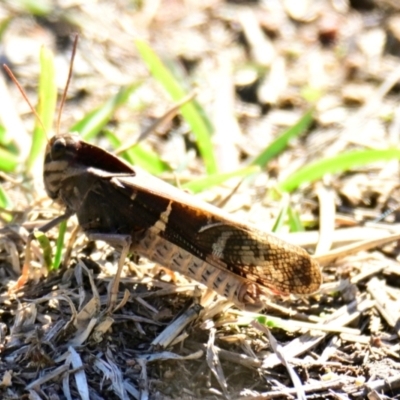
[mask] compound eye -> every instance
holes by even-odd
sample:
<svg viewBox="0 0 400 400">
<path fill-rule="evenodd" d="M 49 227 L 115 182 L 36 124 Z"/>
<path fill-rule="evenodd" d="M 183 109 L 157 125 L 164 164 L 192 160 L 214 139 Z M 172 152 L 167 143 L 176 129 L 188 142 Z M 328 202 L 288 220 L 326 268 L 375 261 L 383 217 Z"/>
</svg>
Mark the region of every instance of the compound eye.
<svg viewBox="0 0 400 400">
<path fill-rule="evenodd" d="M 65 156 L 67 149 L 67 144 L 64 138 L 59 138 L 54 141 L 54 142 L 51 147 L 51 156 L 53 160 L 59 159 Z"/>
</svg>

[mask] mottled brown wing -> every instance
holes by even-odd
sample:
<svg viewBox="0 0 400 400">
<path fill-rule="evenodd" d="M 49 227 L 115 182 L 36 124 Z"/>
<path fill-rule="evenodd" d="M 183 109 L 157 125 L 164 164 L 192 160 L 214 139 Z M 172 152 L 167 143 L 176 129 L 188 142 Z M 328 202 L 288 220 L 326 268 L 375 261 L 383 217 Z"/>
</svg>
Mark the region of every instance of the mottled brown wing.
<svg viewBox="0 0 400 400">
<path fill-rule="evenodd" d="M 321 282 L 321 273 L 318 263 L 302 248 L 285 242 L 271 234 L 260 231 L 235 220 L 221 210 L 190 195 L 135 167 L 136 177 L 114 178 L 114 183 L 121 193 L 133 200 L 135 205 L 133 212 L 138 213 L 141 221 L 148 221 L 148 225 L 143 227 L 153 229 L 162 237 L 202 259 L 219 268 L 228 270 L 276 293 L 289 294 L 308 294 L 317 291 Z"/>
</svg>

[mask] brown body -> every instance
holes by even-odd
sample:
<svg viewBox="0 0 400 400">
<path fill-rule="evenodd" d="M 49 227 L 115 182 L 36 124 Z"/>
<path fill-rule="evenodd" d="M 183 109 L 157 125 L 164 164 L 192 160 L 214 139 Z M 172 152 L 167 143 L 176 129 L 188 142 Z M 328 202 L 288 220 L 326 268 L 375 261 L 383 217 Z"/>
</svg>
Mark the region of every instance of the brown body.
<svg viewBox="0 0 400 400">
<path fill-rule="evenodd" d="M 82 141 L 77 135 L 55 135 L 49 142 L 46 151 L 44 170 L 44 181 L 47 193 L 51 198 L 61 201 L 67 208 L 66 217 L 76 213 L 80 225 L 89 238 L 104 240 L 118 248 L 129 242 L 129 249 L 173 270 L 178 271 L 210 287 L 242 308 L 255 310 L 262 308 L 261 294 L 265 293 L 296 294 L 309 294 L 318 290 L 321 280 L 320 267 L 304 249 L 287 243 L 271 235 L 234 220 L 230 215 L 174 187 L 136 167 L 132 167 L 106 151 Z"/>
</svg>

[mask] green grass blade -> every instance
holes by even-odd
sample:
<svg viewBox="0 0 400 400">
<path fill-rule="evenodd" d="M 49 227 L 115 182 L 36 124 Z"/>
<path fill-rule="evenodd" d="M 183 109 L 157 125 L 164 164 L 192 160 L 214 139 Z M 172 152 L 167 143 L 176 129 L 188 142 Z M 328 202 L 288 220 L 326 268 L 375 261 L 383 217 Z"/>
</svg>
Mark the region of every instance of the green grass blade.
<svg viewBox="0 0 400 400">
<path fill-rule="evenodd" d="M 286 195 L 283 200 L 281 209 L 280 210 L 279 214 L 272 228 L 272 232 L 279 232 L 279 231 L 285 223 L 289 205 L 289 199 Z"/>
<path fill-rule="evenodd" d="M 400 159 L 400 149 L 390 148 L 391 149 L 377 150 L 361 150 L 353 151 L 341 154 L 334 157 L 323 159 L 310 164 L 297 171 L 285 180 L 278 184 L 278 188 L 283 191 L 291 192 L 301 185 L 305 183 L 313 182 L 321 178 L 326 174 L 336 173 L 346 171 L 356 167 L 364 166 L 372 163 L 388 161 L 394 159 Z"/>
<path fill-rule="evenodd" d="M 113 132 L 107 129 L 104 129 L 103 132 L 104 135 L 111 145 L 112 149 L 116 149 L 120 147 L 122 142 L 121 141 Z M 129 156 L 128 152 L 125 152 L 118 155 L 130 164 L 133 164 L 133 160 Z"/>
<path fill-rule="evenodd" d="M 4 209 L 13 209 L 13 203 L 7 194 L 1 186 L 0 187 L 0 207 Z"/>
<path fill-rule="evenodd" d="M 0 149 L 0 170 L 6 172 L 11 172 L 15 170 L 19 163 L 19 161 L 18 157 L 14 154 L 5 149 L 1 148 Z"/>
<path fill-rule="evenodd" d="M 48 238 L 43 232 L 39 231 L 34 231 L 34 233 L 33 233 L 35 237 L 38 241 L 40 246 L 41 247 L 43 252 L 43 256 L 47 269 L 50 269 L 52 264 L 52 252 L 50 242 Z"/>
<path fill-rule="evenodd" d="M 288 220 L 290 228 L 290 232 L 304 232 L 305 230 L 301 220 L 298 213 L 291 207 L 288 207 Z"/>
<path fill-rule="evenodd" d="M 166 171 L 170 171 L 171 169 L 168 164 L 163 161 L 157 154 L 149 149 L 144 148 L 141 144 L 137 144 L 126 152 L 132 161 L 133 165 L 137 165 L 151 173 L 151 174 L 158 175 Z"/>
<path fill-rule="evenodd" d="M 155 175 L 158 175 L 166 171 L 170 171 L 170 167 L 158 156 L 158 154 L 148 149 L 146 149 L 139 143 L 134 146 L 120 155 L 129 163 L 133 165 L 137 165 L 149 172 Z M 105 131 L 105 135 L 110 142 L 113 148 L 117 149 L 121 146 L 121 142 L 113 133 L 109 131 Z"/>
<path fill-rule="evenodd" d="M 80 134 L 84 140 L 89 140 L 96 136 L 110 120 L 118 107 L 120 107 L 128 101 L 130 95 L 138 88 L 140 84 L 137 83 L 121 88 L 116 95 L 109 99 L 106 103 L 87 114 L 84 118 L 75 124 L 70 130 L 72 132 L 76 132 Z"/>
<path fill-rule="evenodd" d="M 258 165 L 263 169 L 268 163 L 268 162 L 282 152 L 287 146 L 290 140 L 300 135 L 308 129 L 311 124 L 313 120 L 313 114 L 314 110 L 312 109 L 303 115 L 301 119 L 294 125 L 287 130 L 275 140 L 253 160 L 251 164 L 254 165 Z"/>
<path fill-rule="evenodd" d="M 4 127 L 4 126 L 0 125 L 0 171 L 9 172 L 13 172 L 16 168 L 20 162 L 18 155 L 18 150 L 8 133 Z"/>
<path fill-rule="evenodd" d="M 60 223 L 58 236 L 56 244 L 56 249 L 53 262 L 52 267 L 51 269 L 56 270 L 58 269 L 61 263 L 63 247 L 64 247 L 64 240 L 67 227 L 67 221 L 64 221 Z"/>
<path fill-rule="evenodd" d="M 193 101 L 192 101 L 181 107 L 181 112 L 196 138 L 197 144 L 208 174 L 213 174 L 217 172 L 217 166 L 211 139 L 212 132 L 210 127 L 206 120 Z M 153 77 L 159 81 L 175 102 L 180 100 L 188 94 L 185 91 L 177 80 L 147 43 L 141 40 L 136 40 L 135 43 L 140 54 L 150 71 Z"/>
<path fill-rule="evenodd" d="M 52 2 L 49 0 L 14 0 L 14 6 L 20 7 L 21 8 L 30 14 L 34 15 L 35 16 L 41 16 L 43 17 L 49 15 L 53 10 Z"/>
<path fill-rule="evenodd" d="M 33 134 L 31 147 L 27 162 L 27 170 L 30 171 L 39 156 L 42 155 L 44 146 L 47 140 L 46 136 L 52 129 L 56 106 L 57 96 L 57 89 L 55 79 L 55 67 L 52 52 L 44 47 L 42 47 L 40 57 L 41 71 L 39 81 L 39 102 L 37 111 L 44 126 L 46 131 L 44 131 L 40 123 L 36 120 Z"/>
<path fill-rule="evenodd" d="M 214 174 L 183 184 L 182 188 L 189 190 L 193 193 L 198 193 L 214 186 L 219 185 L 231 178 L 246 177 L 256 173 L 260 172 L 260 168 L 257 166 L 248 166 L 231 172 Z"/>
<path fill-rule="evenodd" d="M 3 42 L 3 38 L 4 34 L 7 30 L 9 26 L 11 21 L 13 21 L 13 19 L 10 15 L 10 17 L 4 18 L 4 19 L 0 21 L 0 41 Z"/>
<path fill-rule="evenodd" d="M 278 328 L 286 330 L 285 327 L 285 321 L 279 318 L 262 315 L 255 318 L 256 321 L 265 326 L 271 329 L 276 328 Z"/>
</svg>

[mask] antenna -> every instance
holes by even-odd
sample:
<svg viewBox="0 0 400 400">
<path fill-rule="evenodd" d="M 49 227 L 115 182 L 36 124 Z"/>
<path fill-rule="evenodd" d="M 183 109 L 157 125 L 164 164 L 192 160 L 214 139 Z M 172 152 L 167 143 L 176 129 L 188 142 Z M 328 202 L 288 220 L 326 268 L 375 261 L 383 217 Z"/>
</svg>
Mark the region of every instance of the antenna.
<svg viewBox="0 0 400 400">
<path fill-rule="evenodd" d="M 3 64 L 3 66 L 5 70 L 10 77 L 13 82 L 17 87 L 33 113 L 37 119 L 42 128 L 46 134 L 46 138 L 47 136 L 47 132 L 41 119 L 35 108 L 33 106 L 27 96 L 24 90 L 14 75 L 9 67 L 5 64 Z"/>
<path fill-rule="evenodd" d="M 73 44 L 72 52 L 70 62 L 69 71 L 67 80 L 62 97 L 59 108 L 56 125 L 56 134 L 60 134 L 60 128 L 61 116 L 62 112 L 66 99 L 68 89 L 72 74 L 73 66 L 73 64 L 76 52 L 78 39 L 78 34 L 76 34 L 75 37 Z"/>
</svg>

